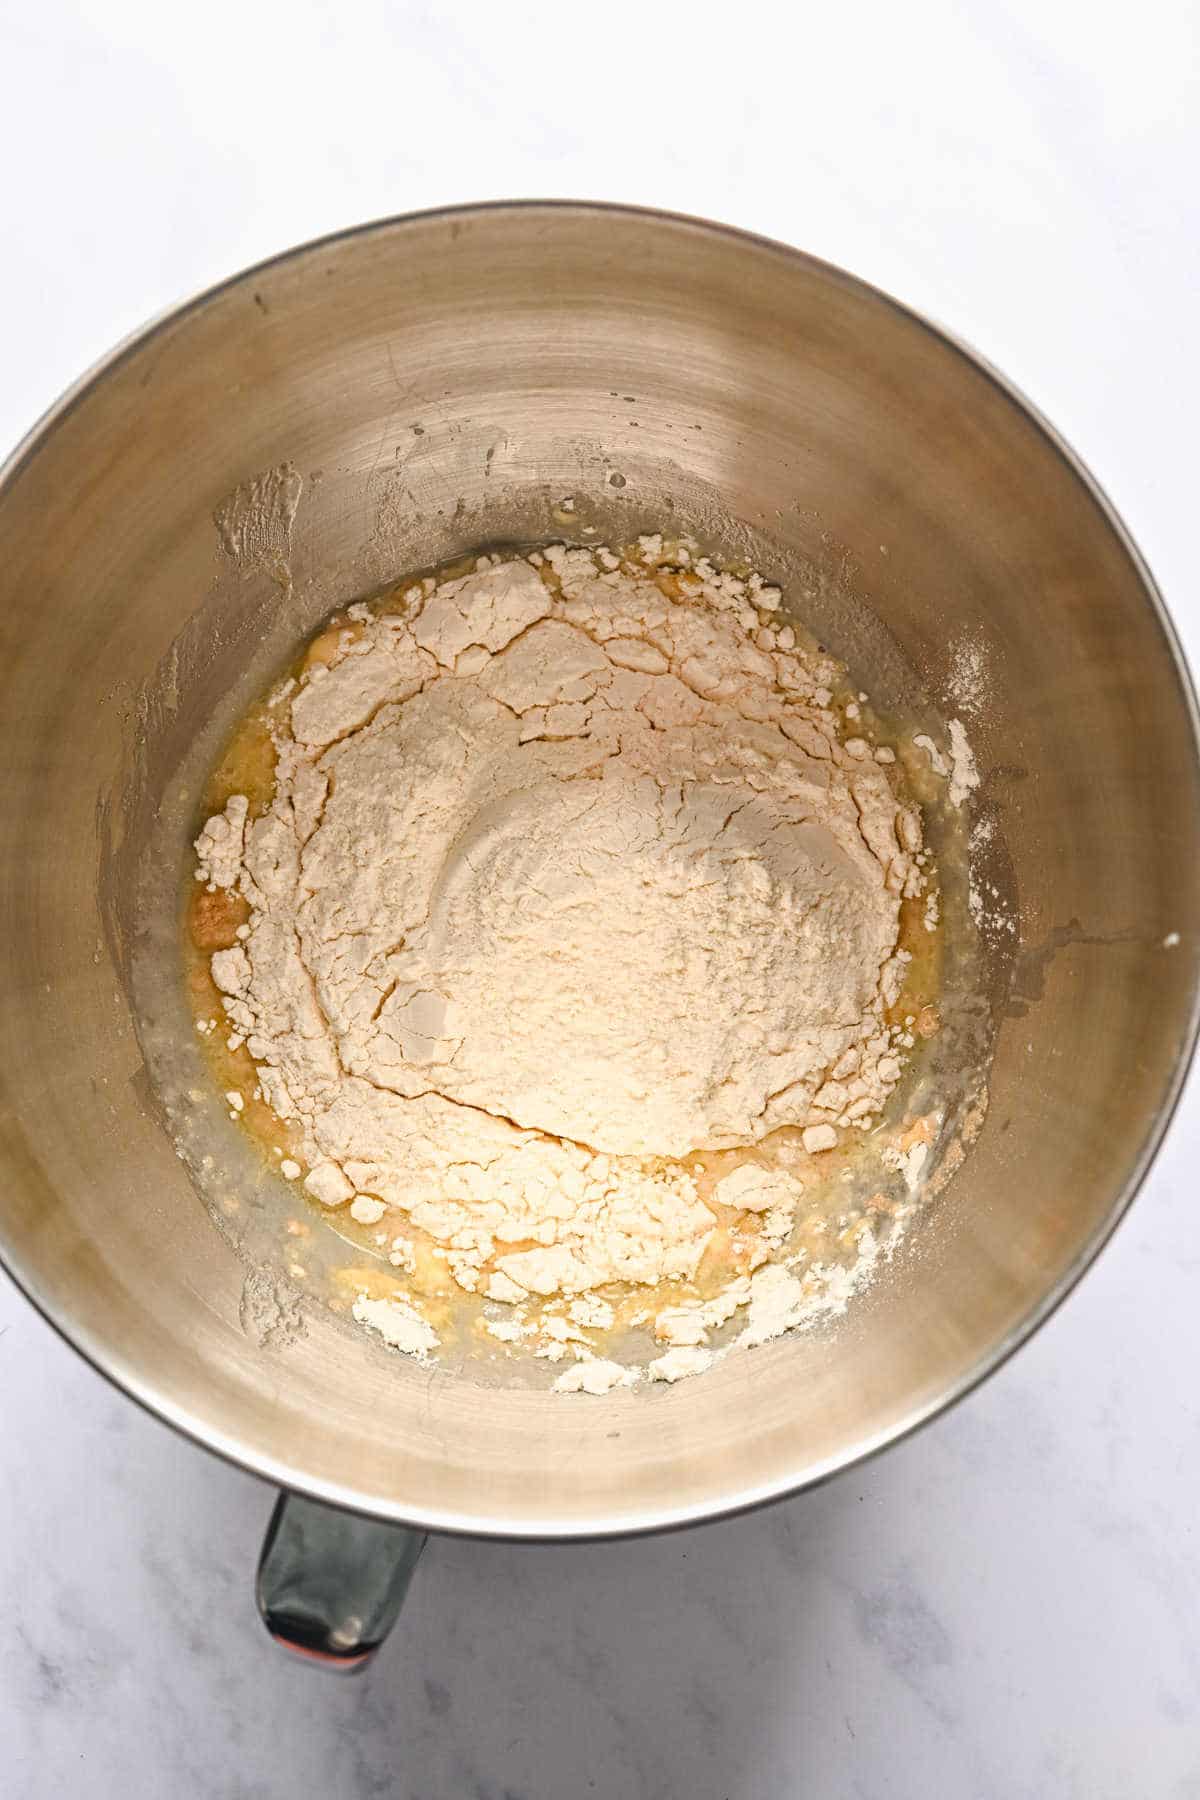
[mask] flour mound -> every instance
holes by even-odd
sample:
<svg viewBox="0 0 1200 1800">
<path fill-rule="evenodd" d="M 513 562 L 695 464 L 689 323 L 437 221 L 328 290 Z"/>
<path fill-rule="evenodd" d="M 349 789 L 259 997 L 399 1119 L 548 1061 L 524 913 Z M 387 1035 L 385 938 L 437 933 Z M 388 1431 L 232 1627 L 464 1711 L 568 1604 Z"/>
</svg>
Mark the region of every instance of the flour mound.
<svg viewBox="0 0 1200 1800">
<path fill-rule="evenodd" d="M 201 879 L 238 890 L 252 908 L 242 943 L 212 957 L 232 1028 L 245 1036 L 269 1105 L 301 1128 L 309 1191 L 328 1205 L 369 1194 L 438 1239 L 460 1284 L 504 1298 L 583 1293 L 607 1282 L 693 1277 L 717 1223 L 684 1159 L 692 1152 L 758 1145 L 781 1126 L 825 1127 L 820 1143 L 876 1115 L 901 1072 L 884 1014 L 903 980 L 899 902 L 922 889 L 920 817 L 902 806 L 866 740 L 840 741 L 829 689 L 834 665 L 800 650 L 777 616 L 778 592 L 711 568 L 660 570 L 658 540 L 645 540 L 642 563 L 563 547 L 412 589 L 403 615 L 353 608 L 331 664 L 313 667 L 280 715 L 276 797 L 258 818 L 237 795 L 196 840 Z M 658 1371 L 673 1380 L 688 1357 Z"/>
</svg>

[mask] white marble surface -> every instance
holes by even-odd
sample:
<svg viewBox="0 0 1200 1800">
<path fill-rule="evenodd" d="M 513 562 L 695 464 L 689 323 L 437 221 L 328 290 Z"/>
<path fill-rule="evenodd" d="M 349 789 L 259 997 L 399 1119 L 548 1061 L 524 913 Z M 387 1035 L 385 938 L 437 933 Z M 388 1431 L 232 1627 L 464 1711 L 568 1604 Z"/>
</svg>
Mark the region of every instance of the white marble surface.
<svg viewBox="0 0 1200 1800">
<path fill-rule="evenodd" d="M 426 1554 L 401 1628 L 368 1675 L 342 1683 L 284 1659 L 266 1642 L 251 1605 L 251 1573 L 271 1495 L 143 1416 L 80 1363 L 6 1284 L 0 1290 L 0 1789 L 35 1800 L 61 1793 L 259 1800 L 320 1792 L 351 1800 L 755 1800 L 949 1796 L 999 1800 L 1195 1800 L 1200 1794 L 1200 1405 L 1192 1375 L 1200 1349 L 1194 1168 L 1200 1148 L 1200 1095 L 1195 1084 L 1147 1189 L 1099 1266 L 1034 1344 L 958 1411 L 886 1457 L 795 1503 L 686 1535 L 616 1546 L 546 1549 L 441 1541 Z M 766 5 L 607 8 L 266 4 L 211 0 L 200 12 L 115 0 L 103 8 L 50 2 L 0 13 L 3 151 L 0 438 L 10 442 L 88 361 L 152 310 L 250 260 L 351 220 L 448 200 L 534 193 L 634 199 L 721 217 L 792 240 L 862 273 L 953 325 L 1017 379 L 1086 455 L 1138 536 L 1196 653 L 1200 648 L 1195 566 L 1200 29 L 1190 0 L 1147 0 L 1135 10 L 1013 2 L 801 9 L 781 28 Z"/>
</svg>

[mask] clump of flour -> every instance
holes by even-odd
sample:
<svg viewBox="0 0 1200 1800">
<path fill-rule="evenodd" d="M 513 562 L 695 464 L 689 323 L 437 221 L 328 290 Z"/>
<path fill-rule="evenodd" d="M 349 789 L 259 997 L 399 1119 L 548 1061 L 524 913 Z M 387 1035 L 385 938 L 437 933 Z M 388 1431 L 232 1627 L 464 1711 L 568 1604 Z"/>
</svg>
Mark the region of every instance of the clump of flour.
<svg viewBox="0 0 1200 1800">
<path fill-rule="evenodd" d="M 899 801 L 887 772 L 895 757 L 858 736 L 842 742 L 831 701 L 837 666 L 803 650 L 777 616 L 780 591 L 697 562 L 666 569 L 660 539 L 644 539 L 636 561 L 601 548 L 482 560 L 469 576 L 414 584 L 399 615 L 354 606 L 332 656 L 276 695 L 276 792 L 258 817 L 239 794 L 199 834 L 197 879 L 247 901 L 250 921 L 211 964 L 233 1033 L 246 1040 L 266 1102 L 298 1135 L 295 1170 L 315 1199 L 376 1223 L 385 1210 L 433 1239 L 459 1286 L 514 1310 L 488 1327 L 499 1340 L 537 1337 L 539 1355 L 576 1357 L 557 1385 L 595 1393 L 631 1373 L 590 1353 L 583 1325 L 605 1325 L 605 1284 L 692 1281 L 718 1226 L 689 1154 L 754 1149 L 762 1158 L 720 1182 L 719 1204 L 758 1216 L 760 1259 L 783 1247 L 803 1184 L 771 1160 L 770 1134 L 794 1126 L 814 1156 L 873 1122 L 900 1076 L 904 1048 L 884 1018 L 904 979 L 899 905 L 926 888 L 920 814 Z M 666 1382 L 709 1366 L 708 1334 L 744 1307 L 750 1344 L 846 1301 L 846 1271 L 754 1266 L 711 1301 L 655 1331 L 669 1347 L 648 1372 Z M 397 1347 L 424 1358 L 437 1340 L 412 1303 L 361 1298 L 354 1312 Z M 972 785 L 968 750 L 953 742 L 955 785 Z"/>
</svg>

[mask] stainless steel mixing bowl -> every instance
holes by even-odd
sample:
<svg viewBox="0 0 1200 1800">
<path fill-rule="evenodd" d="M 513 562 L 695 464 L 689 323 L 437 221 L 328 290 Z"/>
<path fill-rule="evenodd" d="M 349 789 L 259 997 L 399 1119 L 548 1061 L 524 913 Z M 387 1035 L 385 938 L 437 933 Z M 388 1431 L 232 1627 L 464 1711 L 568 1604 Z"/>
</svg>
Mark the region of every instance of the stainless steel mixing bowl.
<svg viewBox="0 0 1200 1800">
<path fill-rule="evenodd" d="M 1175 1103 L 1195 1029 L 1200 925 L 1200 784 L 1195 710 L 1177 644 L 1145 566 L 1096 486 L 1045 424 L 980 360 L 889 298 L 795 251 L 698 222 L 591 206 L 530 203 L 388 221 L 301 249 L 230 281 L 138 334 L 63 400 L 14 456 L 0 486 L 5 775 L 0 785 L 1 1118 L 0 1248 L 17 1281 L 74 1345 L 133 1396 L 196 1439 L 281 1484 L 373 1515 L 438 1528 L 544 1538 L 613 1534 L 697 1520 L 795 1490 L 890 1442 L 965 1392 L 1041 1322 L 1099 1249 L 1141 1180 Z M 587 525 L 616 537 L 671 519 L 786 576 L 833 651 L 851 657 L 886 701 L 918 711 L 945 703 L 953 647 L 965 634 L 986 648 L 994 699 L 973 729 L 1001 861 L 1021 922 L 1014 956 L 994 961 L 999 1027 L 987 1120 L 978 1144 L 905 1255 L 837 1327 L 731 1357 L 701 1381 L 595 1399 L 500 1390 L 391 1358 L 319 1310 L 276 1329 L 176 1157 L 144 1073 L 127 984 L 140 934 L 136 869 L 163 818 L 192 798 L 180 772 L 202 722 L 227 719 L 323 613 L 403 572 L 482 544 L 544 538 Z"/>
</svg>

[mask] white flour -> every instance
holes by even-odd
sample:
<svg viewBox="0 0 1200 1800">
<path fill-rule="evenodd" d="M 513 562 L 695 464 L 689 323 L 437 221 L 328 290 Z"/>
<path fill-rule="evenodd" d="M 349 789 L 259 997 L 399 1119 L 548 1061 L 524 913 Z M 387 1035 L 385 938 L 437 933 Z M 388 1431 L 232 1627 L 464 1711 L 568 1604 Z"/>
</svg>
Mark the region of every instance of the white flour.
<svg viewBox="0 0 1200 1800">
<path fill-rule="evenodd" d="M 948 725 L 951 747 L 951 765 L 949 797 L 951 805 L 960 806 L 979 785 L 979 777 L 975 757 L 961 721 L 955 718 L 950 720 Z"/>
<path fill-rule="evenodd" d="M 950 805 L 961 808 L 970 795 L 979 787 L 980 781 L 975 756 L 961 720 L 955 717 L 948 722 L 949 746 L 949 761 L 930 736 L 922 734 L 913 737 L 913 745 L 924 753 L 935 775 L 944 779 L 948 782 L 947 797 Z"/>
<path fill-rule="evenodd" d="M 583 1312 L 543 1341 L 538 1354 L 579 1356 L 558 1385 L 597 1392 L 629 1373 L 590 1354 L 581 1326 L 613 1317 L 597 1286 L 693 1278 L 717 1226 L 688 1154 L 758 1145 L 781 1126 L 802 1127 L 804 1150 L 819 1154 L 874 1118 L 900 1076 L 902 1052 L 883 1015 L 903 980 L 899 901 L 923 890 L 920 815 L 899 805 L 885 769 L 895 758 L 859 737 L 841 743 L 829 686 L 837 670 L 776 624 L 779 591 L 695 564 L 666 595 L 654 579 L 662 541 L 643 538 L 640 565 L 562 547 L 411 589 L 403 617 L 353 608 L 332 660 L 280 691 L 276 797 L 260 818 L 236 794 L 197 838 L 198 880 L 240 892 L 252 910 L 239 944 L 211 958 L 233 1033 L 244 1036 L 269 1106 L 300 1129 L 305 1187 L 319 1200 L 374 1223 L 387 1208 L 434 1239 L 460 1286 L 518 1309 L 516 1331 L 547 1329 L 537 1303 L 575 1296 Z M 668 1382 L 707 1365 L 706 1332 L 747 1305 L 751 1342 L 794 1324 L 806 1302 L 845 1304 L 837 1284 L 771 1267 L 741 1278 L 698 1321 L 658 1333 L 674 1346 L 650 1371 Z M 766 1244 L 784 1241 L 800 1185 L 754 1163 L 721 1181 L 720 1202 L 761 1215 Z M 355 1314 L 400 1348 L 424 1357 L 437 1341 L 412 1305 L 360 1299 Z"/>
<path fill-rule="evenodd" d="M 983 714 L 988 704 L 992 690 L 991 670 L 986 646 L 981 639 L 962 634 L 951 646 L 948 678 L 945 685 L 948 704 L 973 718 Z"/>
</svg>

